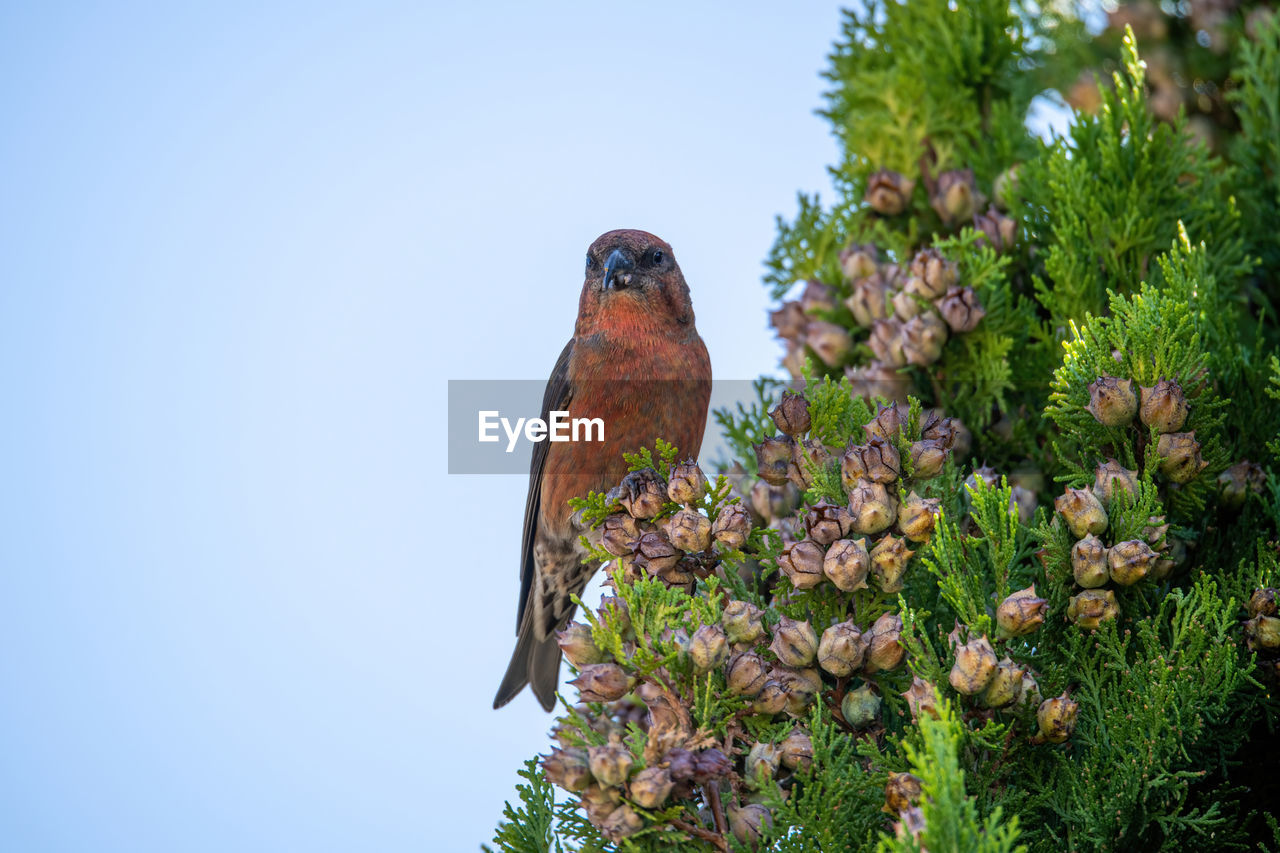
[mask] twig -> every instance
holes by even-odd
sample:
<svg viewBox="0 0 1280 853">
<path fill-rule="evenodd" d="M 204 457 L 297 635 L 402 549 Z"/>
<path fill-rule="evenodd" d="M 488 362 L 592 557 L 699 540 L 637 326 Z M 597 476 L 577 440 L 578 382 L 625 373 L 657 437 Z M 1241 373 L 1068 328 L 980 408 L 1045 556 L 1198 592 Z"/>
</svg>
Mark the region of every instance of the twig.
<svg viewBox="0 0 1280 853">
<path fill-rule="evenodd" d="M 708 797 L 717 830 L 721 835 L 725 834 L 728 828 L 720 798 L 718 783 L 713 779 L 703 785 L 704 792 Z"/>
<path fill-rule="evenodd" d="M 719 850 L 728 853 L 729 849 L 727 842 L 722 835 L 705 829 L 677 818 L 672 818 L 669 823 L 675 828 L 709 843 Z"/>
</svg>

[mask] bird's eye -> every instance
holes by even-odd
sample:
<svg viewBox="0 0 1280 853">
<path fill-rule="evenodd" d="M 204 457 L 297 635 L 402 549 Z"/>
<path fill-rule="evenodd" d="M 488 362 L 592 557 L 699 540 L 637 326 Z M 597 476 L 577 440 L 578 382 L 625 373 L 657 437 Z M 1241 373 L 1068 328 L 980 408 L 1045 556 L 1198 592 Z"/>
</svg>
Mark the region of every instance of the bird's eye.
<svg viewBox="0 0 1280 853">
<path fill-rule="evenodd" d="M 589 253 L 586 257 L 585 262 L 586 267 L 589 271 L 594 265 L 594 260 Z"/>
<path fill-rule="evenodd" d="M 664 253 L 660 250 L 654 250 L 651 255 L 651 263 L 654 265 L 658 265 L 662 263 L 665 257 Z"/>
</svg>

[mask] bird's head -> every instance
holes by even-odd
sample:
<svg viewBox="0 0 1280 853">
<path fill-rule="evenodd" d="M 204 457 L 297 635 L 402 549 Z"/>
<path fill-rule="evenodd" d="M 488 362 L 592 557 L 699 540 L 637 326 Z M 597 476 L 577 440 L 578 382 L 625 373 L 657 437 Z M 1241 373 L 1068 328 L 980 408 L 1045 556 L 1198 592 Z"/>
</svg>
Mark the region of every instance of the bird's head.
<svg viewBox="0 0 1280 853">
<path fill-rule="evenodd" d="M 646 318 L 655 323 L 693 324 L 693 314 L 689 290 L 669 244 L 652 234 L 637 230 L 615 230 L 603 234 L 593 242 L 587 252 L 584 284 L 580 304 L 580 320 L 589 318 L 597 320 L 612 316 L 633 315 L 638 321 Z"/>
</svg>

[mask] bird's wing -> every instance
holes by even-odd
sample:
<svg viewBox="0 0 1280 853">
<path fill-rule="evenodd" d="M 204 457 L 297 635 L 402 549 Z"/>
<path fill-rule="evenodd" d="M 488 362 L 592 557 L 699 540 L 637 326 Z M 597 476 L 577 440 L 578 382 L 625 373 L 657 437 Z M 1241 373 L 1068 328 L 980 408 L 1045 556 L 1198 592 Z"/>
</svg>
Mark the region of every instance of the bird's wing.
<svg viewBox="0 0 1280 853">
<path fill-rule="evenodd" d="M 521 567 L 521 588 L 517 621 L 517 634 L 525 617 L 535 574 L 534 547 L 541 501 L 542 478 L 549 441 L 534 442 L 523 532 Z M 557 360 L 544 392 L 541 416 L 544 422 L 548 421 L 550 412 L 567 410 L 572 397 L 572 389 L 568 379 L 568 366 L 573 348 L 572 338 L 565 346 Z"/>
</svg>

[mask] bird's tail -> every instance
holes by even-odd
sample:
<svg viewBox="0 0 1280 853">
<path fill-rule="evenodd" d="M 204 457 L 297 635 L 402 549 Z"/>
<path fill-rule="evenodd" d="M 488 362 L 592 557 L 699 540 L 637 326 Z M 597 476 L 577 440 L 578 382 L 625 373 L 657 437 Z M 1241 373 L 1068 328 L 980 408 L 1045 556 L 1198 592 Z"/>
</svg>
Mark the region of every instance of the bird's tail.
<svg viewBox="0 0 1280 853">
<path fill-rule="evenodd" d="M 495 697 L 493 707 L 497 709 L 508 703 L 528 684 L 544 710 L 550 711 L 554 708 L 562 653 L 557 643 L 554 632 L 543 640 L 536 640 L 531 619 L 526 619 L 519 633 L 516 646 L 503 679 Z"/>
</svg>

